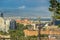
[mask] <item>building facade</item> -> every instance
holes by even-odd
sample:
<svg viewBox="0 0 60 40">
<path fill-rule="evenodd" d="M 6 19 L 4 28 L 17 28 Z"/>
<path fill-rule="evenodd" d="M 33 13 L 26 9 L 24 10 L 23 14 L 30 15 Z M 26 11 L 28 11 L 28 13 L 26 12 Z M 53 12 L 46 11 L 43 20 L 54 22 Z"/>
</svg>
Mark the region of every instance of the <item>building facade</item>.
<svg viewBox="0 0 60 40">
<path fill-rule="evenodd" d="M 5 29 L 4 25 L 5 26 L 4 21 L 4 20 L 1 16 L 0 18 L 0 31 L 4 31 L 4 27 Z"/>
<path fill-rule="evenodd" d="M 0 14 L 0 17 L 4 17 L 2 11 Z"/>
<path fill-rule="evenodd" d="M 8 18 L 5 22 L 5 26 L 7 27 L 5 27 L 7 34 L 9 32 L 10 22 L 10 20 Z"/>
<path fill-rule="evenodd" d="M 15 30 L 17 28 L 16 25 L 16 21 L 12 19 L 10 22 L 10 28 L 11 30 Z"/>
<path fill-rule="evenodd" d="M 55 25 L 60 25 L 60 19 L 56 19 L 58 20 L 55 20 Z"/>
<path fill-rule="evenodd" d="M 7 32 L 8 33 L 9 28 L 10 24 L 10 20 L 7 19 L 6 21 L 4 18 L 0 17 L 0 31 Z"/>
</svg>

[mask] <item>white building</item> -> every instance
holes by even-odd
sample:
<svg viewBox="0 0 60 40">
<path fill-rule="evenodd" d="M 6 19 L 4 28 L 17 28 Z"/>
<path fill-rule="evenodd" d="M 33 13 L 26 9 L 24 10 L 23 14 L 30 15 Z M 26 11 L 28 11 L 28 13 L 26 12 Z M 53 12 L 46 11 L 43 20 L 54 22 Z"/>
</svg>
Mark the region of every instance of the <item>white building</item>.
<svg viewBox="0 0 60 40">
<path fill-rule="evenodd" d="M 10 20 L 8 19 L 4 22 L 6 22 L 5 27 L 6 30 L 4 30 L 8 33 L 9 28 L 10 24 Z"/>
<path fill-rule="evenodd" d="M 5 27 L 4 23 L 4 19 L 1 17 L 0 18 L 0 31 L 4 31 L 4 25 Z"/>
<path fill-rule="evenodd" d="M 6 19 L 8 20 L 4 20 L 4 18 L 0 17 L 0 31 L 7 32 L 8 33 L 9 28 L 10 24 L 9 26 L 10 23 L 10 20 Z"/>
</svg>

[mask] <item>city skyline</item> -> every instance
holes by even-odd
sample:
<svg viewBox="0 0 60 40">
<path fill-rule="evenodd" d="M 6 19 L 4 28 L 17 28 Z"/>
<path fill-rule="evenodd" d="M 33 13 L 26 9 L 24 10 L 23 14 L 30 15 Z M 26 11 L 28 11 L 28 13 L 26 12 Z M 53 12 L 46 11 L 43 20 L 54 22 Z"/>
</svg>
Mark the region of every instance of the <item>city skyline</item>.
<svg viewBox="0 0 60 40">
<path fill-rule="evenodd" d="M 2 11 L 3 12 L 5 16 L 20 16 L 27 17 L 34 16 L 32 17 L 42 16 L 46 16 L 50 17 L 51 14 L 50 13 L 48 9 L 49 5 L 49 0 L 0 0 L 0 11 Z"/>
</svg>

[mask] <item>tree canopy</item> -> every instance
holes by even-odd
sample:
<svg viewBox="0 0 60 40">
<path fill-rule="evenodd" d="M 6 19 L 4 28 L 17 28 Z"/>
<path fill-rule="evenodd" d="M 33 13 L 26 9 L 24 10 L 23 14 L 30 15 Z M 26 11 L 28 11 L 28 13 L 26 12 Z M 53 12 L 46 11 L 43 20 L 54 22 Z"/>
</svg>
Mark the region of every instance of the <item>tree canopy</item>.
<svg viewBox="0 0 60 40">
<path fill-rule="evenodd" d="M 49 11 L 53 12 L 54 13 L 54 17 L 57 19 L 60 19 L 60 2 L 57 0 L 50 0 L 49 3 L 50 1 Z"/>
</svg>

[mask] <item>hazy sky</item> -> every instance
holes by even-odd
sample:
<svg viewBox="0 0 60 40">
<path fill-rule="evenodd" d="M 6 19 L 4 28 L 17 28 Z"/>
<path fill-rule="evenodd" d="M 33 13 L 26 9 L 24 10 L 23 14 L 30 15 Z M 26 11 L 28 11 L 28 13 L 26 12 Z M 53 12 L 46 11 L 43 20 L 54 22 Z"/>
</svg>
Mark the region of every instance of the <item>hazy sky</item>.
<svg viewBox="0 0 60 40">
<path fill-rule="evenodd" d="M 6 17 L 6 15 L 9 16 L 50 16 L 50 12 L 48 10 L 49 4 L 49 0 L 0 0 L 0 11 L 3 11 L 5 15 Z"/>
</svg>

